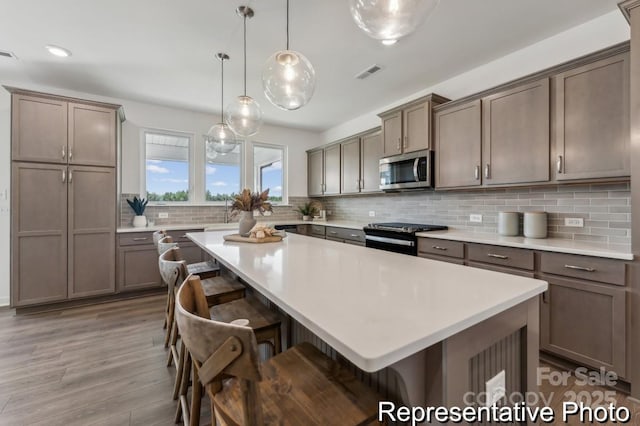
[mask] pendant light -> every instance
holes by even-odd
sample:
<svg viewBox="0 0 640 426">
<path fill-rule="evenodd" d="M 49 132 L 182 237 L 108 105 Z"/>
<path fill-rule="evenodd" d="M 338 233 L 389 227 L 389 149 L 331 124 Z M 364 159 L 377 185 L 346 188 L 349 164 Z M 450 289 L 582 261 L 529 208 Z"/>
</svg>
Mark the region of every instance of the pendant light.
<svg viewBox="0 0 640 426">
<path fill-rule="evenodd" d="M 225 116 L 225 121 L 237 135 L 244 137 L 255 135 L 259 130 L 262 123 L 262 110 L 256 100 L 246 94 L 246 88 L 246 54 L 247 50 L 246 45 L 246 19 L 254 16 L 254 12 L 249 6 L 239 6 L 236 11 L 238 15 L 243 18 L 244 36 L 244 94 L 238 97 L 228 105 Z"/>
<path fill-rule="evenodd" d="M 274 53 L 266 62 L 263 70 L 262 77 L 264 92 L 268 100 L 274 105 L 285 110 L 296 110 L 308 103 L 314 92 L 316 79 L 314 68 L 308 59 L 300 53 L 289 49 L 289 0 L 286 0 L 286 49 Z"/>
<path fill-rule="evenodd" d="M 220 122 L 212 126 L 205 137 L 206 143 L 206 151 L 207 159 L 210 160 L 214 159 L 217 155 L 219 153 L 223 155 L 233 151 L 238 144 L 236 136 L 231 128 L 223 121 L 224 113 L 224 61 L 229 60 L 229 56 L 224 53 L 217 53 L 216 58 L 221 62 L 221 113 Z"/>
<path fill-rule="evenodd" d="M 373 38 L 381 41 L 386 45 L 392 45 L 399 39 L 415 31 L 435 9 L 440 0 L 349 0 L 350 11 L 355 22 L 366 34 Z"/>
</svg>

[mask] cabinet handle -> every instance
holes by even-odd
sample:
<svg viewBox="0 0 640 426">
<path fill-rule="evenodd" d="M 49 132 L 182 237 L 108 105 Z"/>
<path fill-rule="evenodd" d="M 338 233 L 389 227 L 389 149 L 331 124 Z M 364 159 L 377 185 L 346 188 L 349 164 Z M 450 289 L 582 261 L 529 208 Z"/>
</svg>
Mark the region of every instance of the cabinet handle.
<svg viewBox="0 0 640 426">
<path fill-rule="evenodd" d="M 364 187 L 364 181 L 362 178 L 359 182 L 359 189 L 363 189 Z"/>
<path fill-rule="evenodd" d="M 66 183 L 66 171 L 64 170 L 62 170 L 62 183 Z"/>
<path fill-rule="evenodd" d="M 69 171 L 69 178 L 68 180 L 70 185 L 72 183 L 73 177 L 73 172 L 71 171 Z"/>
<path fill-rule="evenodd" d="M 493 258 L 501 259 L 504 260 L 508 259 L 508 256 L 501 255 L 490 253 L 488 253 L 487 256 Z"/>
<path fill-rule="evenodd" d="M 132 241 L 145 241 L 149 239 L 146 237 L 137 237 L 132 239 L 134 240 Z"/>
<path fill-rule="evenodd" d="M 489 179 L 490 177 L 490 165 L 488 162 L 485 166 L 484 174 L 486 179 Z"/>
<path fill-rule="evenodd" d="M 560 155 L 558 156 L 557 165 L 557 173 L 562 173 L 563 159 L 562 155 Z"/>
<path fill-rule="evenodd" d="M 354 234 L 350 234 L 351 237 L 358 238 L 359 236 L 360 235 Z"/>
<path fill-rule="evenodd" d="M 544 304 L 548 304 L 548 291 L 546 291 L 542 293 L 542 300 Z"/>
<path fill-rule="evenodd" d="M 181 238 L 187 238 L 187 234 L 186 233 L 182 235 Z"/>
<path fill-rule="evenodd" d="M 474 175 L 476 180 L 479 180 L 480 178 L 480 166 L 478 165 L 476 165 L 474 171 Z"/>
<path fill-rule="evenodd" d="M 63 145 L 62 148 L 62 159 L 65 160 L 66 158 L 66 146 Z"/>
<path fill-rule="evenodd" d="M 398 138 L 397 145 L 397 150 L 400 151 L 401 149 L 401 138 Z"/>
<path fill-rule="evenodd" d="M 330 234 L 337 234 L 337 232 L 335 231 L 329 231 Z"/>
<path fill-rule="evenodd" d="M 404 136 L 404 142 L 403 147 L 406 149 L 408 146 L 408 136 Z"/>
<path fill-rule="evenodd" d="M 588 272 L 595 272 L 596 270 L 595 268 L 578 266 L 571 265 L 565 264 L 564 267 L 568 269 L 583 271 Z"/>
<path fill-rule="evenodd" d="M 432 246 L 432 248 L 438 250 L 445 251 L 448 249 L 445 247 L 437 246 L 433 245 L 435 246 Z"/>
<path fill-rule="evenodd" d="M 69 155 L 69 160 L 72 160 L 73 158 L 73 153 L 72 148 L 69 148 L 69 152 L 68 157 Z"/>
</svg>

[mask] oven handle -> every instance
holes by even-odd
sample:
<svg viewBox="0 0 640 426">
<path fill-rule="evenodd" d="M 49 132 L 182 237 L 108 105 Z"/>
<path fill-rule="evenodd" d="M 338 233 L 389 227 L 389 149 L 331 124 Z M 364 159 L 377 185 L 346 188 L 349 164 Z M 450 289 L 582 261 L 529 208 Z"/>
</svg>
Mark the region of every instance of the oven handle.
<svg viewBox="0 0 640 426">
<path fill-rule="evenodd" d="M 398 239 L 370 235 L 366 235 L 364 239 L 368 240 L 384 243 L 403 246 L 413 247 L 415 246 L 415 242 L 414 241 L 410 241 Z"/>
<path fill-rule="evenodd" d="M 420 157 L 416 157 L 418 158 L 415 158 L 413 168 L 413 173 L 415 181 L 416 182 L 420 182 L 419 177 L 418 169 L 420 160 Z"/>
</svg>

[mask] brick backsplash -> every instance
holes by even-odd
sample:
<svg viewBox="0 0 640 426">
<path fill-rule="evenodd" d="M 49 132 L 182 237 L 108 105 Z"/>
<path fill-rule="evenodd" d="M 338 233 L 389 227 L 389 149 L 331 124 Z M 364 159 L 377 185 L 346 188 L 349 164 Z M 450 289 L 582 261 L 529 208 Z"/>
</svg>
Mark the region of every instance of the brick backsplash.
<svg viewBox="0 0 640 426">
<path fill-rule="evenodd" d="M 225 206 L 188 206 L 184 205 L 178 206 L 165 205 L 161 206 L 150 206 L 145 209 L 145 215 L 149 221 L 153 221 L 156 225 L 189 224 L 203 224 L 224 223 Z M 269 216 L 258 216 L 257 219 L 266 221 L 273 220 L 293 220 L 301 218 L 300 214 L 294 210 L 296 207 L 309 200 L 305 197 L 289 197 L 289 205 L 285 206 L 273 206 L 273 213 Z M 134 215 L 132 210 L 127 203 L 125 199 L 131 199 L 139 194 L 121 194 L 120 227 L 132 226 L 132 222 Z M 165 219 L 158 218 L 158 212 L 167 212 L 169 217 Z M 232 222 L 238 222 L 238 217 L 229 219 Z"/>
<path fill-rule="evenodd" d="M 498 211 L 545 211 L 549 213 L 548 227 L 549 237 L 630 245 L 631 226 L 630 183 L 609 184 L 573 184 L 526 188 L 484 189 L 445 192 L 425 191 L 328 198 L 316 200 L 332 213 L 329 220 L 351 220 L 364 223 L 371 222 L 398 221 L 439 224 L 477 232 L 496 233 Z M 564 227 L 564 217 L 584 218 L 584 228 Z M 471 223 L 468 216 L 473 213 L 483 214 L 483 223 Z M 375 211 L 375 217 L 369 217 L 369 211 Z"/>
</svg>

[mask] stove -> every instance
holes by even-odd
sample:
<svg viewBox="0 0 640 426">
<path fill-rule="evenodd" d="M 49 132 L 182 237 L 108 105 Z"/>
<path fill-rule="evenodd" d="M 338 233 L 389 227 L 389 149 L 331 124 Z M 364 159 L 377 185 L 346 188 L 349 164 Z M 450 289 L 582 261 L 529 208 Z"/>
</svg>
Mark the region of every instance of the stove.
<svg viewBox="0 0 640 426">
<path fill-rule="evenodd" d="M 383 250 L 417 256 L 417 238 L 415 234 L 418 232 L 424 232 L 442 230 L 448 230 L 447 226 L 394 222 L 386 223 L 373 223 L 364 227 L 366 246 Z"/>
</svg>

